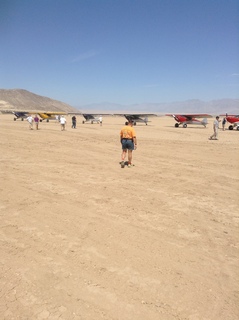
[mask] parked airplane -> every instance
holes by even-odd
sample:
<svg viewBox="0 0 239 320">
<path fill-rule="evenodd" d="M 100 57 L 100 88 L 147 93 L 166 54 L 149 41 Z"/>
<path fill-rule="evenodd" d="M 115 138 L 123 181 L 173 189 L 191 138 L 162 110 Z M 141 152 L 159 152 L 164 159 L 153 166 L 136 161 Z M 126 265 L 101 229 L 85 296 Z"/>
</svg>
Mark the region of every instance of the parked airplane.
<svg viewBox="0 0 239 320">
<path fill-rule="evenodd" d="M 148 118 L 149 117 L 154 116 L 158 116 L 155 114 L 113 114 L 119 116 L 124 116 L 127 120 L 128 121 L 133 121 L 133 124 L 135 125 L 138 123 L 136 122 L 141 123 L 145 123 L 147 125 L 149 121 Z"/>
<path fill-rule="evenodd" d="M 28 117 L 29 113 L 29 112 L 14 111 L 12 113 L 15 115 L 14 120 L 15 121 L 20 118 L 21 120 L 22 121 Z"/>
<path fill-rule="evenodd" d="M 227 115 L 219 115 L 221 116 L 225 116 L 227 121 L 232 124 L 230 125 L 229 125 L 228 129 L 231 130 L 233 130 L 235 127 L 238 131 L 239 129 L 239 115 L 229 115 L 225 114 Z"/>
<path fill-rule="evenodd" d="M 39 121 L 43 122 L 41 121 L 46 120 L 46 122 L 49 122 L 49 120 L 56 120 L 56 116 L 65 115 L 67 114 L 64 112 L 37 112 L 38 114 L 41 118 L 41 120 Z"/>
<path fill-rule="evenodd" d="M 166 116 L 172 116 L 175 120 L 178 123 L 175 123 L 175 127 L 179 127 L 180 124 L 182 124 L 184 128 L 186 128 L 188 124 L 192 124 L 203 125 L 205 128 L 208 123 L 207 118 L 211 118 L 213 116 L 206 114 L 186 114 L 182 115 L 176 114 L 178 115 L 172 114 L 166 114 Z M 195 118 L 203 118 L 203 120 L 201 121 Z"/>
<path fill-rule="evenodd" d="M 48 112 L 30 111 L 25 112 L 21 111 L 13 111 L 11 112 L 15 115 L 14 120 L 15 122 L 17 119 L 21 119 L 22 121 L 27 118 L 30 114 L 38 114 L 41 118 L 40 122 L 41 121 L 46 120 L 47 122 L 51 119 L 56 119 L 55 116 L 58 115 L 67 114 L 64 112 Z"/>
<path fill-rule="evenodd" d="M 83 116 L 85 120 L 82 121 L 83 124 L 87 122 L 90 122 L 92 125 L 95 121 L 95 123 L 100 123 L 100 115 L 98 114 L 82 114 L 82 116 Z"/>
</svg>

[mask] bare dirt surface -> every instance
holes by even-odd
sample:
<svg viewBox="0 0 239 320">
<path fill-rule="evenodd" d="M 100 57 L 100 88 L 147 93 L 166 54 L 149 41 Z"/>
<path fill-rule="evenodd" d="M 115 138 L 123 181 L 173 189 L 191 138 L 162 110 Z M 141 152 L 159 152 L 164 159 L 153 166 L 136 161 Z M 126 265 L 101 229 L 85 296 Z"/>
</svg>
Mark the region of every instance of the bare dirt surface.
<svg viewBox="0 0 239 320">
<path fill-rule="evenodd" d="M 69 115 L 66 131 L 62 132 L 57 122 L 40 123 L 39 130 L 29 130 L 26 121 L 13 121 L 13 115 L 0 115 L 0 179 L 1 249 L 0 309 L 1 319 L 42 320 L 72 320 L 76 319 L 91 320 L 235 320 L 239 318 L 239 231 L 238 193 L 239 185 L 239 131 L 219 130 L 219 141 L 209 141 L 208 137 L 212 134 L 212 118 L 207 128 L 192 126 L 185 128 L 174 128 L 174 119 L 167 117 L 152 118 L 148 126 L 138 124 L 135 128 L 138 139 L 138 149 L 133 154 L 134 167 L 121 169 L 119 164 L 121 151 L 119 132 L 125 120 L 121 117 L 104 117 L 102 126 L 95 124 L 82 124 L 82 117 L 78 116 L 77 129 L 72 129 Z"/>
</svg>

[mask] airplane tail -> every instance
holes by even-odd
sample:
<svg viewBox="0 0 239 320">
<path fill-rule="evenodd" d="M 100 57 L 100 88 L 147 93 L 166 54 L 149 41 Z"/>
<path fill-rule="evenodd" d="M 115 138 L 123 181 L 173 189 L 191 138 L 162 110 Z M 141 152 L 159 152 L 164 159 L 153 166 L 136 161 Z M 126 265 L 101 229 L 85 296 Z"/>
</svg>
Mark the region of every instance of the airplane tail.
<svg viewBox="0 0 239 320">
<path fill-rule="evenodd" d="M 146 117 L 145 116 L 144 121 L 146 124 L 147 126 L 148 121 L 148 117 Z"/>
<path fill-rule="evenodd" d="M 202 121 L 202 123 L 206 128 L 206 126 L 208 123 L 207 117 L 206 119 L 205 117 Z"/>
</svg>

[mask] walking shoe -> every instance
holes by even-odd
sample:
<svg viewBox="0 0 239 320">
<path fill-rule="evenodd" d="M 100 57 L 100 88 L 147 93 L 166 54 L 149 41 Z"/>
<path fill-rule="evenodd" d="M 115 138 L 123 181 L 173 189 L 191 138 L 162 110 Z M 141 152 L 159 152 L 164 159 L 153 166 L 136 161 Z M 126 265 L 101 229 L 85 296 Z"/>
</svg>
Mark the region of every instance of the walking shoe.
<svg viewBox="0 0 239 320">
<path fill-rule="evenodd" d="M 121 161 L 120 165 L 121 163 L 121 168 L 124 168 L 125 166 L 125 165 L 124 161 Z"/>
</svg>

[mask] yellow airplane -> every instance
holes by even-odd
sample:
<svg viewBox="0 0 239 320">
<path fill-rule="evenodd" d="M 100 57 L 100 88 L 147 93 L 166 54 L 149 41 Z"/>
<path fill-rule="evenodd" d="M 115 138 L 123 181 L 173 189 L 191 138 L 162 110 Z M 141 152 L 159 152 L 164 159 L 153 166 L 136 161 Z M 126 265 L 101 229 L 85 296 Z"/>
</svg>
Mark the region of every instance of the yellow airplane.
<svg viewBox="0 0 239 320">
<path fill-rule="evenodd" d="M 41 121 L 46 120 L 46 122 L 50 122 L 48 121 L 53 119 L 56 120 L 56 116 L 65 115 L 67 115 L 67 113 L 63 112 L 38 112 L 38 114 L 41 118 L 40 122 Z"/>
</svg>

